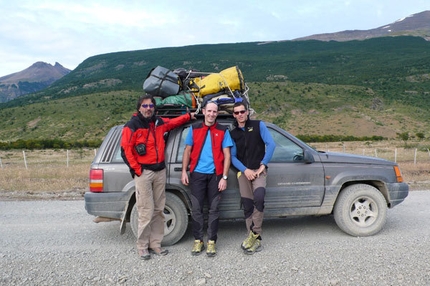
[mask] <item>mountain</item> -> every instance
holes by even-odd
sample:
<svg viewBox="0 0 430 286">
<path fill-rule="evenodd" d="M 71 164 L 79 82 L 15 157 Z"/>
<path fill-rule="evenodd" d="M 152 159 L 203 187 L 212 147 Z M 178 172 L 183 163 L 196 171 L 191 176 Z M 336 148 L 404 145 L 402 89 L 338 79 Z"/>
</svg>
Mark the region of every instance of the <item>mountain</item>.
<svg viewBox="0 0 430 286">
<path fill-rule="evenodd" d="M 427 40 L 430 40 L 430 11 L 422 11 L 424 12 L 417 13 L 398 20 L 393 23 L 376 28 L 367 30 L 348 30 L 339 32 L 318 34 L 295 39 L 295 41 L 311 40 L 328 41 L 347 41 L 368 39 L 377 37 L 398 36 L 416 36 L 421 37 Z"/>
<path fill-rule="evenodd" d="M 373 136 L 395 138 L 400 134 L 407 133 L 411 136 L 430 138 L 430 77 L 429 73 L 430 59 L 430 42 L 418 36 L 374 37 L 359 41 L 321 41 L 317 40 L 258 42 L 227 44 L 213 44 L 119 52 L 97 55 L 88 58 L 71 72 L 43 90 L 0 104 L 0 143 L 20 140 L 36 140 L 55 139 L 84 141 L 89 140 L 100 140 L 113 125 L 126 123 L 133 111 L 136 99 L 143 93 L 142 85 L 149 71 L 158 65 L 171 69 L 182 68 L 208 72 L 218 72 L 233 65 L 240 68 L 249 87 L 249 97 L 259 119 L 275 123 L 296 135 L 309 135 L 328 136 L 333 135 L 362 137 Z"/>
<path fill-rule="evenodd" d="M 0 102 L 5 102 L 26 94 L 37 92 L 49 86 L 54 82 L 71 72 L 60 64 L 56 62 L 54 66 L 44 62 L 36 62 L 28 68 L 22 71 L 5 76 L 0 78 Z"/>
</svg>

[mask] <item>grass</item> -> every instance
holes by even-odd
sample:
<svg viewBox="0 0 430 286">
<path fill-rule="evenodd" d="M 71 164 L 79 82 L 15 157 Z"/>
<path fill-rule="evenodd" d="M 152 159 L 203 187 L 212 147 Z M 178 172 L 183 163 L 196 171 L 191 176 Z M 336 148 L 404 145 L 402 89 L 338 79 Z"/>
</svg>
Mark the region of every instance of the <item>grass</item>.
<svg viewBox="0 0 430 286">
<path fill-rule="evenodd" d="M 72 150 L 68 151 L 68 157 L 66 150 L 39 150 L 25 151 L 25 162 L 23 151 L 11 150 L 13 151 L 0 151 L 1 166 L 0 167 L 0 198 L 16 197 L 24 199 L 39 198 L 80 198 L 88 189 L 88 177 L 90 165 L 95 154 L 94 149 L 84 149 L 80 150 Z"/>
<path fill-rule="evenodd" d="M 88 175 L 90 166 L 96 151 L 92 149 L 69 150 L 67 159 L 67 150 L 39 150 L 25 151 L 26 165 L 24 159 L 24 152 L 18 150 L 0 151 L 1 164 L 0 169 L 0 200 L 11 199 L 52 199 L 56 198 L 65 199 L 80 199 L 88 189 Z M 412 148 L 405 147 L 403 142 L 382 141 L 380 142 L 349 142 L 315 143 L 309 144 L 319 150 L 326 151 L 343 152 L 377 157 L 393 161 L 397 161 L 402 171 L 404 179 L 409 185 L 411 190 L 419 190 L 430 189 L 430 153 L 418 143 Z"/>
</svg>

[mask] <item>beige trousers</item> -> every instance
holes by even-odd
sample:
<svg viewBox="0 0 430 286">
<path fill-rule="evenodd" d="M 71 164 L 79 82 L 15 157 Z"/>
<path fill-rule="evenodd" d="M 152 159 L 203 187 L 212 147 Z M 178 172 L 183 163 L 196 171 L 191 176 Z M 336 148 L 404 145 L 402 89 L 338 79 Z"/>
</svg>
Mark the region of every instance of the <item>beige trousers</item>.
<svg viewBox="0 0 430 286">
<path fill-rule="evenodd" d="M 244 174 L 240 173 L 238 176 L 238 180 L 242 203 L 244 210 L 247 233 L 251 230 L 255 233 L 260 234 L 262 233 L 262 227 L 264 215 L 264 209 L 266 186 L 267 173 L 263 173 L 257 178 L 252 181 L 249 181 Z"/>
<path fill-rule="evenodd" d="M 138 213 L 138 225 L 137 250 L 160 247 L 164 234 L 164 210 L 166 198 L 165 194 L 166 174 L 166 170 L 165 169 L 158 171 L 144 170 L 140 177 L 135 176 L 136 196 L 136 201 Z"/>
</svg>

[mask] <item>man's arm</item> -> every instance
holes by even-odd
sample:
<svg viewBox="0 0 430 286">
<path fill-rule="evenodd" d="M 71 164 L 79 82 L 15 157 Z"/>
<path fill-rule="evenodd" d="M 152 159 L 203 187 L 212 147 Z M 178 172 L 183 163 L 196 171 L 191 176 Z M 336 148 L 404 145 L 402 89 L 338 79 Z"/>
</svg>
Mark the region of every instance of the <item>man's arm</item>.
<svg viewBox="0 0 430 286">
<path fill-rule="evenodd" d="M 172 119 L 167 118 L 163 118 L 163 120 L 167 126 L 166 130 L 167 129 L 169 131 L 175 128 L 180 126 L 185 123 L 193 119 L 195 119 L 195 113 L 188 113 Z"/>
<path fill-rule="evenodd" d="M 223 175 L 224 175 L 228 176 L 228 172 L 230 167 L 231 161 L 230 147 L 225 147 L 227 148 L 223 148 L 224 159 L 223 166 Z M 220 179 L 218 187 L 219 191 L 223 191 L 226 189 L 227 185 L 227 181 L 223 179 Z"/>
<path fill-rule="evenodd" d="M 260 135 L 266 146 L 266 151 L 264 156 L 262 160 L 262 163 L 267 166 L 273 155 L 276 145 L 268 129 L 264 123 L 265 122 L 260 121 Z"/>
<path fill-rule="evenodd" d="M 133 169 L 135 175 L 140 176 L 141 174 L 141 167 L 139 163 L 137 161 L 133 153 L 135 142 L 133 139 L 133 131 L 129 129 L 131 128 L 125 127 L 124 127 L 122 131 L 121 143 L 121 147 L 123 148 L 127 161 L 129 168 Z"/>
<path fill-rule="evenodd" d="M 246 170 L 246 166 L 237 158 L 237 147 L 235 142 L 231 148 L 231 162 L 235 168 L 236 167 L 239 171 L 244 172 Z"/>
<path fill-rule="evenodd" d="M 181 181 L 184 185 L 188 185 L 189 184 L 189 180 L 187 172 L 188 164 L 189 166 L 191 150 L 192 146 L 188 145 L 187 144 L 184 150 L 182 162 L 182 172 Z"/>
</svg>

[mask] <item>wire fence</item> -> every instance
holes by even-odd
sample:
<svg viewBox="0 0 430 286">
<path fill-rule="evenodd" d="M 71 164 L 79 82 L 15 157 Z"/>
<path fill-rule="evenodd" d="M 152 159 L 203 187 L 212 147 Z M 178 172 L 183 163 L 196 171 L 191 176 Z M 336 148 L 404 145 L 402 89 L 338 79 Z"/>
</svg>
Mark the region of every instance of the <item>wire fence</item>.
<svg viewBox="0 0 430 286">
<path fill-rule="evenodd" d="M 49 167 L 55 168 L 56 167 L 69 167 L 73 165 L 84 164 L 90 164 L 96 153 L 96 149 L 85 149 L 63 150 L 55 150 L 24 150 L 20 151 L 16 150 L 0 151 L 0 168 L 13 167 L 23 167 L 26 169 L 32 168 Z"/>
<path fill-rule="evenodd" d="M 318 150 L 325 151 L 347 153 L 367 156 L 380 158 L 400 163 L 400 162 L 405 163 L 405 162 L 417 164 L 420 163 L 430 163 L 430 150 L 427 148 L 415 148 L 401 147 L 379 146 L 365 146 L 354 143 L 349 144 L 345 143 L 336 143 L 338 144 L 330 143 L 331 144 L 323 143 L 313 143 L 312 146 Z"/>
<path fill-rule="evenodd" d="M 50 166 L 63 166 L 68 167 L 74 164 L 91 163 L 95 155 L 97 150 L 88 148 L 89 149 L 57 150 L 36 150 L 20 151 L 16 150 L 8 151 L 0 151 L 0 168 L 4 168 L 8 166 L 22 166 L 27 169 L 31 167 Z M 325 151 L 347 153 L 375 157 L 397 162 L 405 162 L 417 164 L 420 163 L 430 163 L 430 150 L 427 148 L 414 148 L 373 146 L 360 146 L 355 143 L 350 144 L 342 143 L 314 143 L 310 145 L 318 150 Z"/>
</svg>

